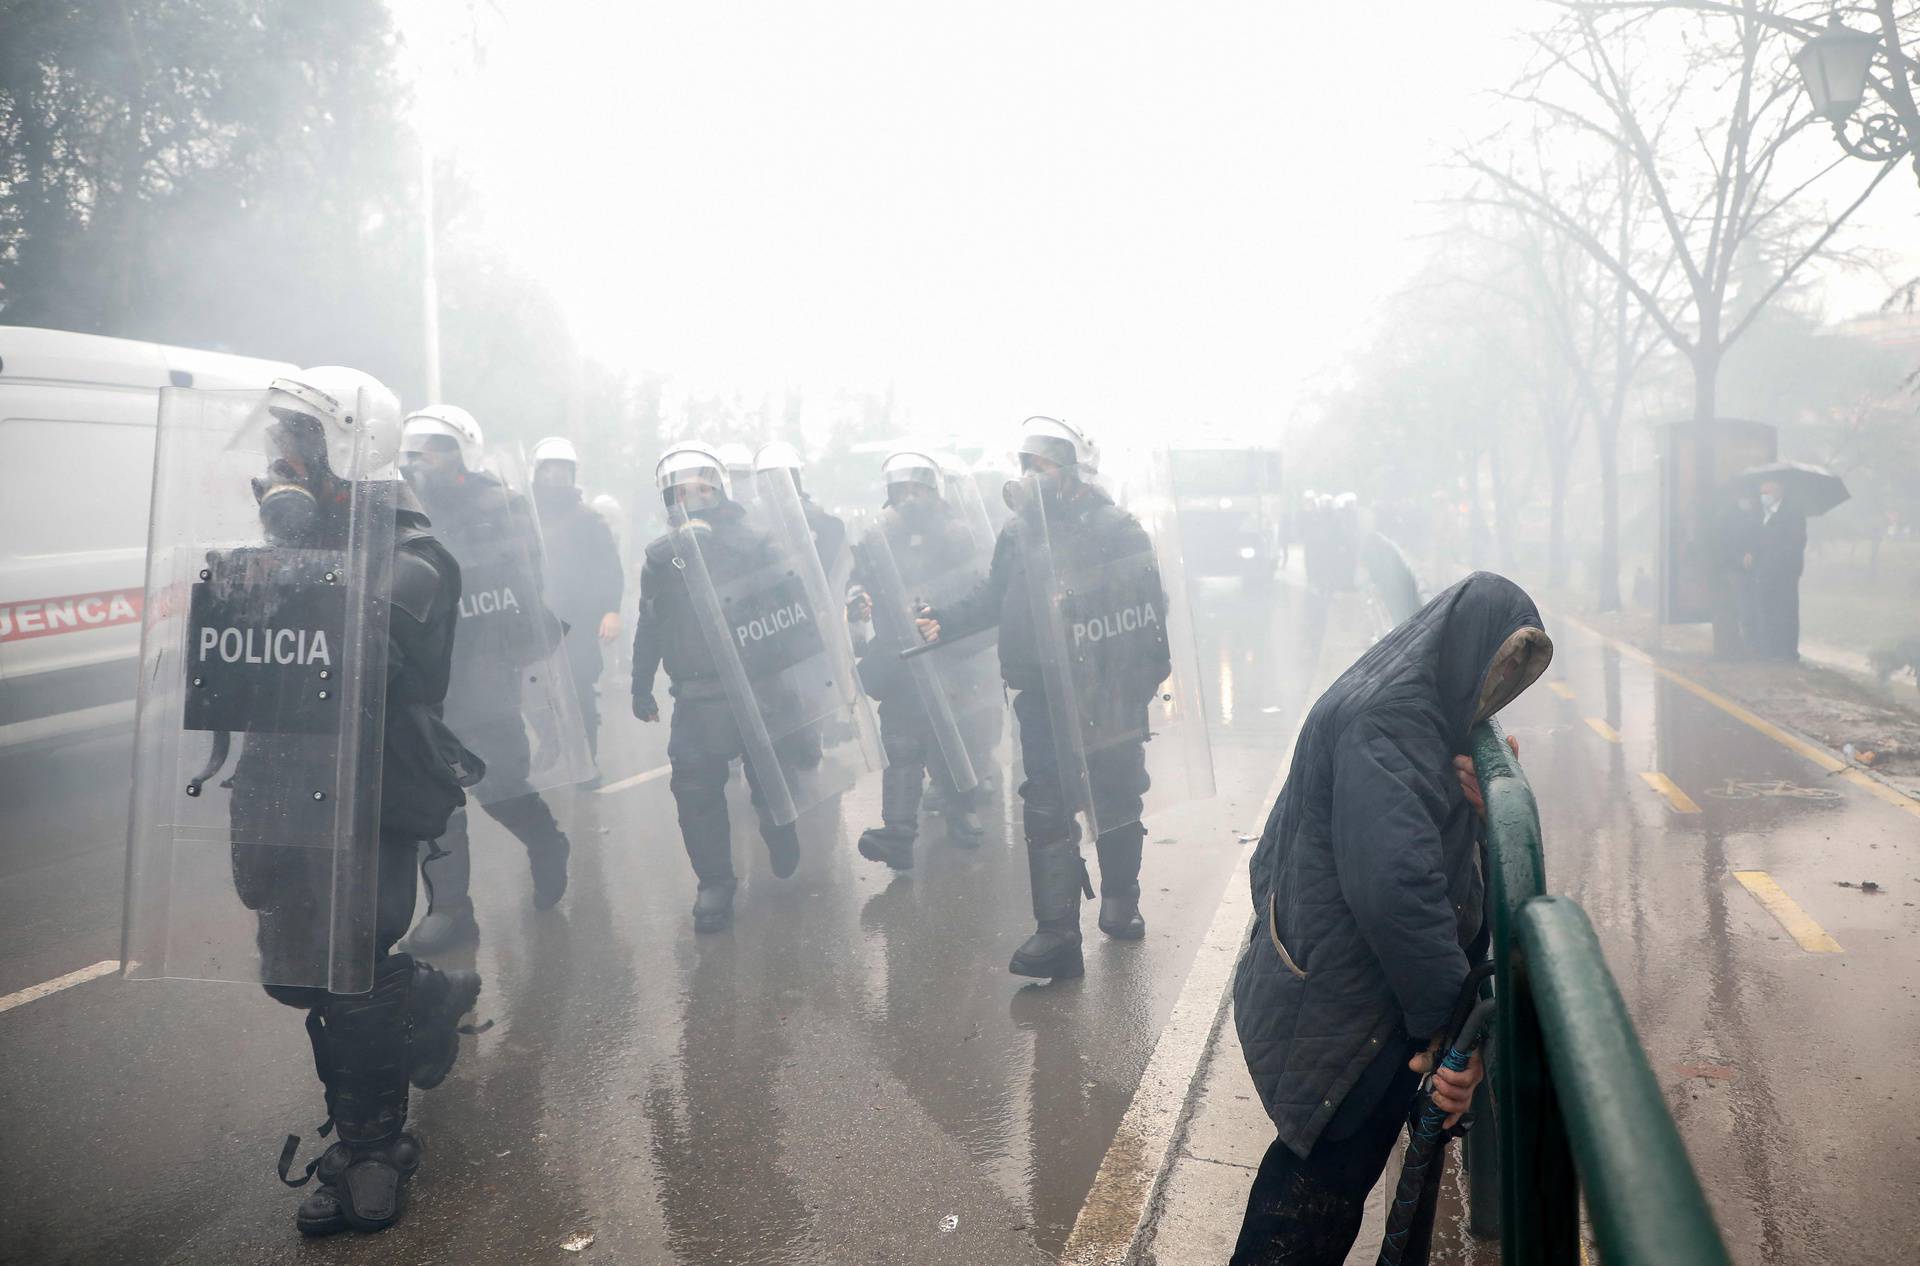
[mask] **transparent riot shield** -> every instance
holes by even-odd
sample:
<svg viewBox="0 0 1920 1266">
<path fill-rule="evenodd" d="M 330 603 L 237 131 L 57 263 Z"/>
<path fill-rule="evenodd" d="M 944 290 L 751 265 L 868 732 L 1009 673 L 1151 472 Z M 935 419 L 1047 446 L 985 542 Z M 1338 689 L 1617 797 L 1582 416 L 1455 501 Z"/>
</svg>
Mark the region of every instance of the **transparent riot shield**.
<svg viewBox="0 0 1920 1266">
<path fill-rule="evenodd" d="M 522 466 L 511 453 L 496 451 L 487 454 L 481 468 L 444 483 L 418 481 L 414 486 L 439 538 L 460 565 L 462 590 L 444 718 L 451 730 L 485 762 L 485 776 L 467 791 L 470 798 L 484 805 L 584 781 L 593 770 L 578 700 L 564 646 L 565 627 L 546 605 L 542 541 Z"/>
<path fill-rule="evenodd" d="M 883 764 L 875 719 L 865 695 L 859 688 L 851 633 L 846 616 L 845 600 L 851 571 L 851 553 L 844 523 L 823 511 L 803 496 L 791 470 L 775 469 L 756 472 L 758 524 L 793 561 L 797 575 L 812 602 L 824 613 L 821 629 L 823 643 L 843 693 L 844 715 L 821 729 L 825 748 L 849 769 L 878 767 Z"/>
<path fill-rule="evenodd" d="M 1166 461 L 1154 462 L 1154 478 L 1132 484 L 1129 510 L 1120 508 L 1093 482 L 1058 493 L 1031 474 L 1017 482 L 1014 498 L 1025 524 L 1028 587 L 1056 760 L 1068 801 L 1085 814 L 1095 836 L 1176 805 L 1213 796 L 1214 783 L 1188 595 L 1180 567 L 1181 551 Z"/>
<path fill-rule="evenodd" d="M 313 472 L 327 472 L 325 441 L 283 394 L 167 389 L 160 399 L 136 717 L 122 967 L 126 977 L 213 979 L 363 992 L 371 987 L 374 957 L 390 578 L 400 485 L 393 481 L 313 484 Z"/>
<path fill-rule="evenodd" d="M 825 582 L 807 539 L 782 540 L 745 518 L 716 527 L 704 518 L 686 516 L 677 507 L 669 514 L 669 542 L 740 736 L 749 772 L 775 823 L 786 824 L 833 796 L 851 789 L 858 771 L 845 754 L 827 751 L 822 731 L 838 722 L 860 735 L 854 758 L 870 768 L 878 763 L 871 715 L 858 695 L 842 607 L 823 603 Z"/>
<path fill-rule="evenodd" d="M 980 783 L 956 715 L 967 703 L 970 682 L 959 673 L 957 662 L 944 656 L 917 655 L 902 659 L 902 652 L 922 645 L 915 614 L 922 605 L 936 605 L 942 591 L 952 595 L 959 587 L 946 573 L 971 560 L 971 550 L 965 548 L 958 559 L 942 556 L 941 544 L 913 531 L 890 511 L 863 533 L 855 549 L 855 571 L 865 580 L 873 607 L 874 644 L 866 650 L 863 668 L 870 689 L 887 690 L 873 679 L 876 672 L 910 685 L 944 768 L 946 784 L 957 792 L 969 792 Z M 899 537 L 906 552 L 905 562 L 895 554 L 892 537 Z M 964 526 L 953 523 L 964 547 L 966 543 Z"/>
<path fill-rule="evenodd" d="M 942 457 L 940 469 L 943 498 L 964 525 L 973 542 L 973 547 L 983 570 L 992 557 L 996 542 L 996 534 L 977 482 L 971 471 L 956 461 L 950 464 Z"/>
</svg>

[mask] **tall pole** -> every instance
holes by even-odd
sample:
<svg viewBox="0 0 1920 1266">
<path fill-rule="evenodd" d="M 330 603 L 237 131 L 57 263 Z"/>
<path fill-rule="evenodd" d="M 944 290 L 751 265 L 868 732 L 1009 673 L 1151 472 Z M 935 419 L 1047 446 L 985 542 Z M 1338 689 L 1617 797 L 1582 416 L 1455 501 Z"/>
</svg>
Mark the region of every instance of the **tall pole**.
<svg viewBox="0 0 1920 1266">
<path fill-rule="evenodd" d="M 422 284 L 423 312 L 423 338 L 427 403 L 441 402 L 441 367 L 435 241 L 436 233 L 434 203 L 434 153 L 431 145 L 423 135 L 421 141 L 421 204 L 423 260 Z"/>
</svg>

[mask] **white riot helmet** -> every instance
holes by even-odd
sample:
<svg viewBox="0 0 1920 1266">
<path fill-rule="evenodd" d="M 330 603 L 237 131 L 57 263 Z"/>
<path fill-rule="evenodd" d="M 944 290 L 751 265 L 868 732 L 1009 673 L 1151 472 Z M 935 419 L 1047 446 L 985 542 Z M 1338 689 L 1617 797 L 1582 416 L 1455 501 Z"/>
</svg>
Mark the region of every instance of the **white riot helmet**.
<svg viewBox="0 0 1920 1266">
<path fill-rule="evenodd" d="M 773 441 L 761 446 L 753 458 L 753 469 L 757 472 L 783 469 L 793 471 L 796 475 L 805 469 L 805 462 L 798 450 L 791 444 L 784 441 Z"/>
<path fill-rule="evenodd" d="M 578 466 L 578 456 L 574 445 L 568 438 L 557 436 L 549 436 L 539 441 L 534 447 L 531 454 L 531 461 L 535 467 L 546 461 L 564 461 Z"/>
<path fill-rule="evenodd" d="M 319 366 L 271 381 L 266 407 L 270 414 L 284 422 L 300 417 L 312 418 L 319 425 L 325 444 L 329 467 L 335 476 L 351 481 L 372 482 L 398 479 L 394 464 L 401 445 L 402 425 L 399 398 L 372 375 L 344 366 Z"/>
<path fill-rule="evenodd" d="M 480 426 L 469 412 L 457 406 L 436 403 L 414 412 L 407 417 L 401 443 L 401 451 L 407 453 L 423 451 L 426 447 L 424 440 L 430 436 L 445 436 L 455 440 L 464 466 L 470 471 L 479 468 L 484 440 Z"/>
<path fill-rule="evenodd" d="M 1095 474 L 1098 470 L 1098 450 L 1090 439 L 1077 428 L 1061 420 L 1041 415 L 1028 417 L 1022 424 L 1022 433 L 1017 452 L 1020 456 L 1039 457 L 1065 469 L 1070 468 L 1083 475 Z"/>
<path fill-rule="evenodd" d="M 697 483 L 710 485 L 718 490 L 722 499 L 732 499 L 732 489 L 730 473 L 719 451 L 700 442 L 685 442 L 669 448 L 658 461 L 655 472 L 656 485 L 667 508 L 673 509 L 672 490 L 678 486 Z"/>
<path fill-rule="evenodd" d="M 898 450 L 884 459 L 881 470 L 888 489 L 887 505 L 892 505 L 895 498 L 893 490 L 896 485 L 915 484 L 925 486 L 937 494 L 942 493 L 941 472 L 938 462 L 929 454 L 919 450 Z"/>
</svg>

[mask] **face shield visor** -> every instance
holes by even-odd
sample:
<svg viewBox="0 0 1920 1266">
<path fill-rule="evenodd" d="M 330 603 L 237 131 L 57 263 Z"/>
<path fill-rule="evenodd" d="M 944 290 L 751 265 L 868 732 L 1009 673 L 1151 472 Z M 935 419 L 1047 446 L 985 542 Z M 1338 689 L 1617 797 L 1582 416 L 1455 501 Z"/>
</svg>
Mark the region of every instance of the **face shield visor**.
<svg viewBox="0 0 1920 1266">
<path fill-rule="evenodd" d="M 322 502 L 334 500 L 333 486 L 337 481 L 331 470 L 324 427 L 318 419 L 290 405 L 270 399 L 262 432 L 269 460 L 265 474 L 252 479 L 252 491 L 260 509 L 261 523 L 271 541 L 293 543 L 309 538 L 320 517 Z"/>
<path fill-rule="evenodd" d="M 663 504 L 671 516 L 678 512 L 690 516 L 712 511 L 730 498 L 730 487 L 725 468 L 713 453 L 697 446 L 670 452 L 663 457 L 656 469 L 656 482 Z"/>
</svg>

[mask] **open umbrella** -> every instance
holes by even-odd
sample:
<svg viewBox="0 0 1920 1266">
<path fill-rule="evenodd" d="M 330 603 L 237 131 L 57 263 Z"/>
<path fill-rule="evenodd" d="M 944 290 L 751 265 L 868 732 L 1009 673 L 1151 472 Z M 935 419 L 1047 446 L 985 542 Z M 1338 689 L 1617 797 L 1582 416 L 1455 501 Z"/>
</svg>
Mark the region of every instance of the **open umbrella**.
<svg viewBox="0 0 1920 1266">
<path fill-rule="evenodd" d="M 1799 462 L 1777 461 L 1751 467 L 1743 471 L 1737 480 L 1741 486 L 1757 490 L 1762 483 L 1777 482 L 1782 486 L 1787 501 L 1809 517 L 1822 515 L 1851 498 L 1842 478 L 1824 467 Z"/>
</svg>

